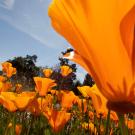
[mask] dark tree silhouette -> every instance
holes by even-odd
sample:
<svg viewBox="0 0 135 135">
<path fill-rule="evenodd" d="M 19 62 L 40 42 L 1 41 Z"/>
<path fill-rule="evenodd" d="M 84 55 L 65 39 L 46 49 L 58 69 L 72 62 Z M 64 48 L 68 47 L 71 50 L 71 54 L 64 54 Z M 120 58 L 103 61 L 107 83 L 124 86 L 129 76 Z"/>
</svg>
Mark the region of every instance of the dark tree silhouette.
<svg viewBox="0 0 135 135">
<path fill-rule="evenodd" d="M 85 78 L 83 82 L 83 85 L 91 86 L 92 87 L 95 82 L 94 81 L 90 75 L 88 73 L 87 75 L 86 73 Z"/>
<path fill-rule="evenodd" d="M 7 60 L 11 63 L 12 63 L 13 67 L 15 67 L 17 70 L 17 72 L 15 76 L 13 76 L 13 80 L 18 83 L 22 83 L 24 86 L 30 88 L 28 89 L 33 88 L 34 84 L 34 82 L 33 77 L 38 76 L 40 76 L 40 70 L 41 68 L 36 66 L 37 57 L 36 55 L 30 56 L 31 55 L 26 55 L 26 57 L 13 57 L 15 58 L 11 60 Z"/>
</svg>

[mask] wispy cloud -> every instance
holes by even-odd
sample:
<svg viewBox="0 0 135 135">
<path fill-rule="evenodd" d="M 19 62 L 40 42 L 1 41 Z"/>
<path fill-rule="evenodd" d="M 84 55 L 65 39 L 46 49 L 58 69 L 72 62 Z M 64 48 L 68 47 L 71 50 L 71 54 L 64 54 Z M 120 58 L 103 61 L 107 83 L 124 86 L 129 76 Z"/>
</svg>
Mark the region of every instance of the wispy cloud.
<svg viewBox="0 0 135 135">
<path fill-rule="evenodd" d="M 48 6 L 51 1 L 52 0 L 5 0 L 2 2 L 0 2 L 0 19 L 4 20 L 5 21 L 17 29 L 23 32 L 24 32 L 33 38 L 37 40 L 43 44 L 49 47 L 54 49 L 65 48 L 67 47 L 66 42 L 64 39 L 54 32 L 50 24 L 48 14 L 47 12 Z M 13 9 L 11 10 L 7 12 L 7 9 Z M 1 7 L 5 7 L 4 9 Z"/>
<path fill-rule="evenodd" d="M 0 3 L 0 7 L 10 10 L 14 8 L 13 7 L 15 2 L 15 0 L 2 0 Z"/>
</svg>

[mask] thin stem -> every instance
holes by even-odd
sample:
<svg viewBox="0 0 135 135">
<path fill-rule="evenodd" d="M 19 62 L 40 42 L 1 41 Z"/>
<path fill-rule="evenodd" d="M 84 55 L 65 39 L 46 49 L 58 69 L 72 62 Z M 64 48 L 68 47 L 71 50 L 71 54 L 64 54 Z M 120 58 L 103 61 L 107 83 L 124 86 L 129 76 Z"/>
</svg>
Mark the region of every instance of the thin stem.
<svg viewBox="0 0 135 135">
<path fill-rule="evenodd" d="M 110 121 L 110 109 L 108 112 L 107 119 L 106 128 L 105 135 L 109 135 L 109 131 Z"/>
<path fill-rule="evenodd" d="M 119 120 L 119 124 L 121 135 L 128 135 L 128 130 L 125 124 L 124 114 L 118 114 Z"/>
</svg>

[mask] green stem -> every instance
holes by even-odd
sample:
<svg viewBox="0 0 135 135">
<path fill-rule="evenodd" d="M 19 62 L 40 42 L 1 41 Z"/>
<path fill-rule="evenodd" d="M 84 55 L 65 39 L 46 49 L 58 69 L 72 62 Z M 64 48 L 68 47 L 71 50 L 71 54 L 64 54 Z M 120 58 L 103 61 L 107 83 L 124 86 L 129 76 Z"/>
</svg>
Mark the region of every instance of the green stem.
<svg viewBox="0 0 135 135">
<path fill-rule="evenodd" d="M 121 135 L 128 135 L 128 130 L 125 124 L 124 114 L 118 114 L 119 120 L 119 124 Z"/>
<path fill-rule="evenodd" d="M 110 109 L 108 112 L 107 119 L 106 128 L 105 135 L 109 135 L 109 131 L 110 121 Z"/>
</svg>

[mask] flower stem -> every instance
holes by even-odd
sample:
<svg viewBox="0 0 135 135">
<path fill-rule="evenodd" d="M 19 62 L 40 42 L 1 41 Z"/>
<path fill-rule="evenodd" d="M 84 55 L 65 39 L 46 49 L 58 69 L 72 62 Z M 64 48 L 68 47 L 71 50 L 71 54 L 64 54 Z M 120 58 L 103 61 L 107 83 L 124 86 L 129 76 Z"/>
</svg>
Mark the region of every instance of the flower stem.
<svg viewBox="0 0 135 135">
<path fill-rule="evenodd" d="M 109 135 L 109 131 L 110 119 L 110 109 L 108 112 L 107 119 L 106 128 L 105 135 Z"/>
<path fill-rule="evenodd" d="M 128 135 L 128 130 L 126 125 L 125 124 L 124 114 L 118 114 L 119 120 L 119 124 L 121 135 Z"/>
</svg>

